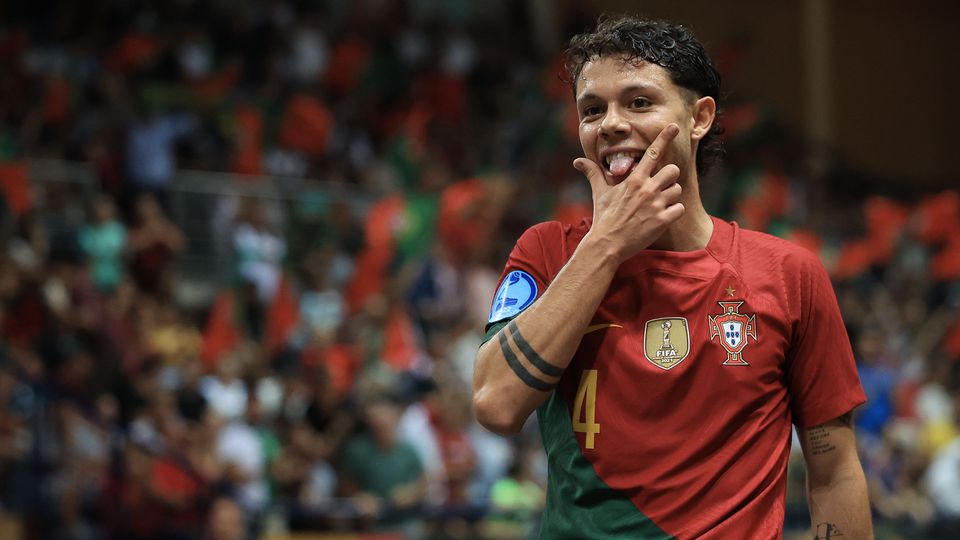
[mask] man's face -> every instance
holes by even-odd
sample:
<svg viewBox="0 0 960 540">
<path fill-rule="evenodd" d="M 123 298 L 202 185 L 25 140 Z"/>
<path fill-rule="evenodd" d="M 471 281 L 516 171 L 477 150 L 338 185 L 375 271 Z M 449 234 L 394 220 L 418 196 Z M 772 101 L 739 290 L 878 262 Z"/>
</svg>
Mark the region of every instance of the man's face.
<svg viewBox="0 0 960 540">
<path fill-rule="evenodd" d="M 606 182 L 612 186 L 624 180 L 662 130 L 670 123 L 676 123 L 680 129 L 654 173 L 668 163 L 675 163 L 681 170 L 681 184 L 695 172 L 695 155 L 697 142 L 702 135 L 696 129 L 696 99 L 691 92 L 675 85 L 666 70 L 658 65 L 646 62 L 627 62 L 621 56 L 597 58 L 585 64 L 576 85 L 576 102 L 579 118 L 579 136 L 585 157 L 597 163 L 604 170 Z"/>
</svg>

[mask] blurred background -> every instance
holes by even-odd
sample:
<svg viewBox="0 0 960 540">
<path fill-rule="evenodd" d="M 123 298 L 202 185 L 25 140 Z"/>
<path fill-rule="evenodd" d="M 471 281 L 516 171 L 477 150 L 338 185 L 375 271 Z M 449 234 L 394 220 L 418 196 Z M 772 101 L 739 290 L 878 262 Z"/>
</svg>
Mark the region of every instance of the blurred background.
<svg viewBox="0 0 960 540">
<path fill-rule="evenodd" d="M 956 3 L 935 0 L 735 2 L 486 0 L 170 0 L 0 1 L 0 516 L 0 539 L 535 538 L 547 470 L 534 420 L 512 440 L 489 435 L 471 416 L 471 369 L 500 271 L 514 240 L 530 225 L 550 218 L 573 224 L 590 214 L 590 191 L 570 164 L 580 152 L 570 89 L 558 76 L 564 40 L 592 25 L 599 13 L 628 11 L 689 25 L 704 42 L 724 77 L 727 158 L 701 183 L 707 208 L 716 215 L 792 240 L 818 253 L 833 278 L 869 401 L 855 415 L 862 460 L 868 478 L 878 538 L 958 538 L 960 511 L 960 174 L 954 131 L 960 122 Z M 796 444 L 787 497 L 786 536 L 809 537 L 801 458 Z"/>
</svg>

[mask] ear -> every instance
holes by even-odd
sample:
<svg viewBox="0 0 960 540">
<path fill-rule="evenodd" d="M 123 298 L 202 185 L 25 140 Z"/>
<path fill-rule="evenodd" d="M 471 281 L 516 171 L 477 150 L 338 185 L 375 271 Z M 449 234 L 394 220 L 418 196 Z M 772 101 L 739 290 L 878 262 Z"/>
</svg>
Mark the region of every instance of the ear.
<svg viewBox="0 0 960 540">
<path fill-rule="evenodd" d="M 710 130 L 716 115 L 716 101 L 711 97 L 705 96 L 696 100 L 693 105 L 691 123 L 692 121 L 691 133 L 691 137 L 697 141 L 701 140 Z"/>
</svg>

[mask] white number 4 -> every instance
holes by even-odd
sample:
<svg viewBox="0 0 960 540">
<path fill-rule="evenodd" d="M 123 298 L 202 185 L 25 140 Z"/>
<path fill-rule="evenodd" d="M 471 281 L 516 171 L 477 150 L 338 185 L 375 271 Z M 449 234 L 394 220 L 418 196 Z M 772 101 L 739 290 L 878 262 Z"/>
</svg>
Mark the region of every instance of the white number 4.
<svg viewBox="0 0 960 540">
<path fill-rule="evenodd" d="M 575 433 L 585 433 L 585 448 L 594 449 L 595 436 L 600 433 L 600 424 L 596 422 L 597 369 L 589 369 L 583 371 L 577 392 L 572 417 L 572 425 Z M 582 422 L 581 418 L 585 412 L 585 417 Z"/>
</svg>

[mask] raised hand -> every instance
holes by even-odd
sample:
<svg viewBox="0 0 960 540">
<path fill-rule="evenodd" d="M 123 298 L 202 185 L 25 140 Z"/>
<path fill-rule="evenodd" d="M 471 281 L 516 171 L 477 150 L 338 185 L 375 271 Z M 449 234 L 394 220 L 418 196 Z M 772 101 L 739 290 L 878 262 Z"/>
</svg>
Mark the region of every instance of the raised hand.
<svg viewBox="0 0 960 540">
<path fill-rule="evenodd" d="M 573 161 L 574 167 L 585 175 L 590 183 L 593 201 L 593 223 L 590 234 L 598 240 L 609 244 L 622 262 L 654 242 L 668 226 L 682 216 L 684 208 L 680 201 L 681 187 L 677 181 L 680 175 L 680 169 L 674 164 L 667 164 L 654 173 L 660 161 L 679 130 L 677 124 L 669 124 L 660 133 L 646 151 L 640 161 L 623 181 L 615 185 L 608 184 L 602 166 L 588 159 L 580 157 Z"/>
</svg>

